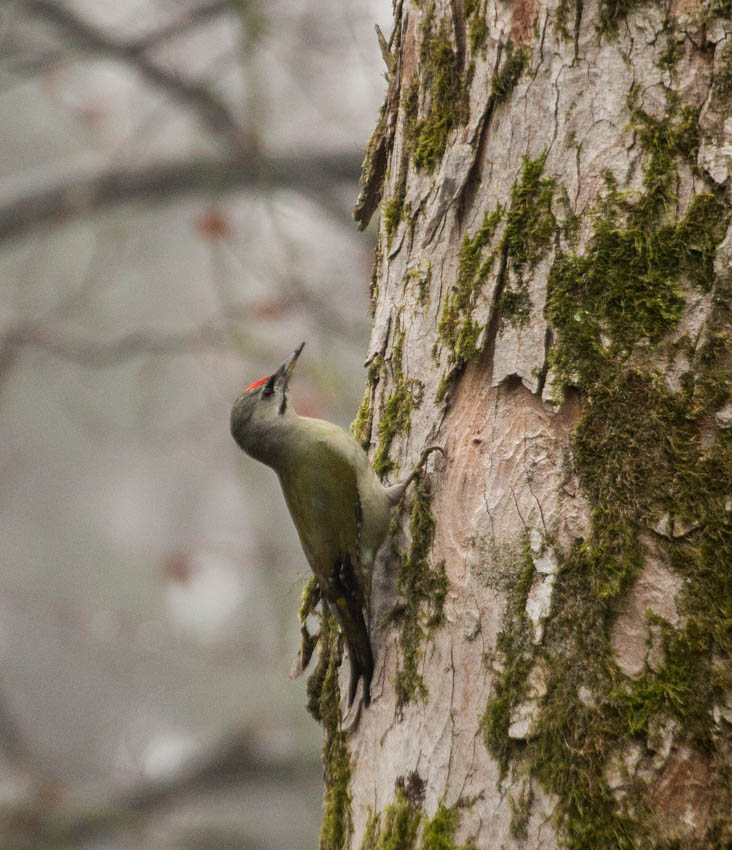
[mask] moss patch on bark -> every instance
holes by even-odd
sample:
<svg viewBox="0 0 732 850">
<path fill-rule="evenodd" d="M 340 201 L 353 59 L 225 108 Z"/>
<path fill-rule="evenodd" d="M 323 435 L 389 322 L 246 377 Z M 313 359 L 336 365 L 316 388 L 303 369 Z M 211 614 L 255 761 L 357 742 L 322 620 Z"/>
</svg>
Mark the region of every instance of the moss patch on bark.
<svg viewBox="0 0 732 850">
<path fill-rule="evenodd" d="M 407 378 L 404 372 L 402 362 L 403 357 L 404 331 L 397 326 L 390 361 L 392 376 L 392 384 L 390 392 L 382 404 L 377 431 L 378 435 L 378 442 L 373 461 L 374 468 L 380 477 L 396 469 L 396 464 L 390 456 L 392 443 L 396 435 L 409 435 L 411 415 L 413 411 L 421 402 L 423 390 L 422 382 L 416 379 Z"/>
<path fill-rule="evenodd" d="M 569 848 L 723 848 L 731 839 L 724 737 L 713 710 L 732 688 L 732 574 L 732 540 L 728 486 L 732 457 L 732 429 L 712 425 L 732 394 L 730 335 L 732 273 L 714 274 L 714 255 L 730 221 L 730 204 L 712 187 L 697 194 L 682 213 L 676 194 L 680 169 L 694 169 L 698 140 L 696 115 L 670 95 L 668 110 L 661 118 L 652 118 L 631 103 L 633 127 L 644 152 L 643 185 L 639 193 L 621 192 L 611 174 L 606 177 L 605 195 L 594 214 L 592 235 L 583 251 L 558 251 L 550 273 L 546 314 L 558 338 L 549 356 L 557 395 L 571 387 L 579 391 L 585 410 L 572 442 L 573 465 L 592 510 L 591 532 L 561 557 L 542 643 L 533 644 L 524 612 L 527 573 L 515 572 L 498 647 L 500 664 L 482 723 L 486 745 L 505 773 L 517 765 L 558 797 L 555 819 Z M 623 797 L 613 793 L 607 775 L 610 759 L 634 742 L 645 752 L 654 752 L 653 728 L 672 722 L 675 740 L 709 766 L 709 813 L 703 834 L 664 827 L 646 776 L 631 776 Z M 676 603 L 682 622 L 676 627 L 654 614 L 650 620 L 661 636 L 661 659 L 634 680 L 621 673 L 612 654 L 611 627 L 646 558 L 640 535 L 651 535 L 660 557 L 684 578 Z M 525 698 L 527 673 L 539 663 L 548 673 L 545 695 L 537 700 L 536 720 L 527 736 L 516 740 L 508 735 L 511 713 Z M 676 331 L 690 293 L 706 294 L 712 306 L 700 338 L 692 340 Z M 689 366 L 675 391 L 665 382 L 662 363 L 682 354 Z M 673 532 L 654 531 L 664 515 Z"/>
<path fill-rule="evenodd" d="M 436 401 L 442 400 L 456 374 L 483 350 L 482 336 L 485 327 L 474 319 L 473 314 L 478 300 L 491 276 L 498 301 L 492 309 L 500 311 L 502 322 L 519 325 L 528 322 L 531 304 L 524 275 L 533 268 L 551 247 L 559 232 L 559 225 L 551 207 L 556 189 L 556 179 L 544 175 L 546 153 L 534 159 L 524 158 L 520 177 L 513 187 L 508 208 L 497 205 L 490 213 L 486 212 L 481 225 L 473 235 L 466 233 L 459 252 L 457 280 L 452 290 L 445 298 L 438 328 L 438 340 L 449 349 L 448 370 L 440 382 L 436 395 Z M 503 223 L 503 232 L 498 237 L 498 227 Z"/>
<path fill-rule="evenodd" d="M 400 625 L 400 645 L 402 656 L 395 683 L 397 708 L 401 708 L 416 697 L 426 698 L 427 690 L 419 670 L 422 643 L 432 630 L 441 624 L 443 617 L 443 609 L 448 587 L 444 564 L 431 566 L 429 559 L 435 532 L 435 519 L 430 508 L 430 497 L 424 487 L 418 485 L 411 504 L 409 528 L 410 543 L 406 552 L 401 554 L 398 587 L 403 603 L 398 607 L 395 615 Z"/>
<path fill-rule="evenodd" d="M 455 834 L 459 825 L 459 805 L 449 808 L 441 801 L 433 817 L 428 817 L 423 809 L 423 796 L 424 782 L 413 772 L 406 777 L 400 777 L 396 783 L 394 802 L 390 804 L 380 813 L 370 813 L 360 850 L 475 850 L 475 845 L 471 843 L 458 845 L 455 840 Z"/>
<path fill-rule="evenodd" d="M 338 628 L 334 618 L 326 608 L 321 612 L 320 661 L 323 671 L 318 697 L 318 709 L 324 732 L 323 756 L 324 780 L 323 816 L 320 835 L 319 850 L 342 850 L 348 846 L 352 830 L 350 781 L 351 777 L 351 765 L 346 733 L 341 727 L 340 690 L 338 680 L 338 672 L 341 660 Z"/>
</svg>

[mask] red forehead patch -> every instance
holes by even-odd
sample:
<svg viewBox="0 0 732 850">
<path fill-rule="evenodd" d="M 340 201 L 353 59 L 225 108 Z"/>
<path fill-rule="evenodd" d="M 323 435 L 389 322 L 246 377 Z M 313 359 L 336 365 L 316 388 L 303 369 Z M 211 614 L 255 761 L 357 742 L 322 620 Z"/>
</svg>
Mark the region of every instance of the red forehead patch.
<svg viewBox="0 0 732 850">
<path fill-rule="evenodd" d="M 245 392 L 260 386 L 268 380 L 270 376 L 266 376 L 255 381 L 245 388 Z"/>
</svg>

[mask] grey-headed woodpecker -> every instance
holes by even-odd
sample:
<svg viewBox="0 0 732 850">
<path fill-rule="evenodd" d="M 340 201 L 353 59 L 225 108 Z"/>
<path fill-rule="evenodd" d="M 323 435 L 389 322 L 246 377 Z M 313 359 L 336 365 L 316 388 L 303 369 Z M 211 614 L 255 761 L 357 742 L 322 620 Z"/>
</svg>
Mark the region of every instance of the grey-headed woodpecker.
<svg viewBox="0 0 732 850">
<path fill-rule="evenodd" d="M 303 342 L 274 373 L 249 385 L 235 401 L 231 413 L 231 434 L 244 452 L 272 468 L 277 473 L 287 505 L 307 559 L 324 598 L 336 619 L 344 636 L 350 661 L 349 706 L 353 703 L 359 679 L 363 679 L 363 705 L 369 705 L 374 662 L 365 616 L 368 612 L 372 569 L 376 555 L 387 534 L 392 506 L 398 503 L 432 451 L 443 449 L 434 445 L 424 450 L 417 465 L 408 477 L 399 483 L 384 487 L 375 473 L 364 450 L 351 435 L 332 423 L 317 419 L 299 416 L 288 403 L 287 392 L 291 375 L 303 347 Z"/>
</svg>

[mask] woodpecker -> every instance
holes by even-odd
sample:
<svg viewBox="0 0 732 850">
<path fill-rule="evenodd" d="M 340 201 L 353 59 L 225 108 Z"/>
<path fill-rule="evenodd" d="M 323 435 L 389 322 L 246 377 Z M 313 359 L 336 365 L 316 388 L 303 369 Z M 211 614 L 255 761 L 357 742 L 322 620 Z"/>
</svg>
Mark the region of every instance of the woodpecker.
<svg viewBox="0 0 732 850">
<path fill-rule="evenodd" d="M 372 569 L 377 552 L 387 535 L 392 507 L 398 503 L 432 451 L 444 452 L 440 446 L 431 446 L 425 449 L 411 474 L 401 482 L 385 487 L 375 473 L 364 450 L 349 433 L 327 421 L 299 416 L 288 403 L 287 390 L 294 367 L 304 346 L 304 341 L 275 372 L 254 382 L 245 388 L 233 404 L 230 423 L 233 439 L 246 454 L 272 468 L 278 476 L 286 502 L 306 557 L 324 598 L 337 621 L 346 643 L 350 665 L 348 706 L 352 706 L 359 680 L 363 680 L 363 705 L 369 705 L 374 662 L 365 616 L 368 612 Z"/>
</svg>

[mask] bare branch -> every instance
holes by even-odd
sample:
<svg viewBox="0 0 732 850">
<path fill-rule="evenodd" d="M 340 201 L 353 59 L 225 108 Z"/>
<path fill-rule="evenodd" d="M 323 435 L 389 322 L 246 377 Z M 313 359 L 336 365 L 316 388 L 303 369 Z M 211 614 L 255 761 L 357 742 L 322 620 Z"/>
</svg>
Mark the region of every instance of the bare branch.
<svg viewBox="0 0 732 850">
<path fill-rule="evenodd" d="M 228 159 L 200 158 L 171 163 L 153 164 L 134 169 L 112 170 L 76 179 L 0 205 L 0 242 L 38 227 L 71 220 L 127 202 L 159 203 L 172 197 L 201 193 L 220 193 L 246 185 L 250 188 L 267 189 L 288 187 L 311 195 L 330 206 L 331 200 L 327 191 L 334 185 L 346 182 L 357 182 L 362 156 L 357 153 L 328 153 L 279 157 L 253 156 L 239 156 Z"/>
<path fill-rule="evenodd" d="M 25 8 L 31 13 L 49 22 L 69 37 L 76 46 L 132 65 L 150 82 L 163 90 L 173 98 L 188 108 L 193 107 L 215 135 L 225 138 L 232 150 L 242 150 L 246 145 L 246 134 L 227 106 L 205 86 L 185 79 L 179 75 L 160 66 L 145 55 L 145 50 L 151 45 L 144 40 L 137 43 L 127 43 L 116 40 L 90 24 L 70 10 L 50 0 L 25 0 Z"/>
<path fill-rule="evenodd" d="M 24 326 L 12 334 L 11 339 L 17 348 L 26 347 L 41 349 L 58 358 L 93 368 L 105 368 L 140 356 L 188 354 L 205 350 L 221 350 L 231 345 L 231 333 L 224 328 L 205 326 L 186 331 L 166 333 L 159 331 L 136 331 L 113 340 L 103 342 L 65 335 L 57 331 L 44 328 Z"/>
<path fill-rule="evenodd" d="M 195 6 L 180 18 L 144 36 L 138 40 L 129 44 L 130 50 L 136 50 L 140 52 L 156 47 L 162 43 L 173 39 L 188 32 L 195 27 L 205 23 L 210 19 L 224 12 L 232 10 L 232 0 L 210 0 L 208 2 Z"/>
</svg>

